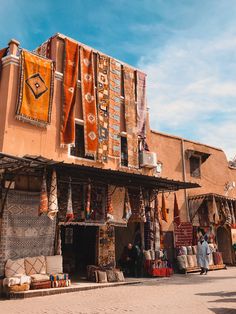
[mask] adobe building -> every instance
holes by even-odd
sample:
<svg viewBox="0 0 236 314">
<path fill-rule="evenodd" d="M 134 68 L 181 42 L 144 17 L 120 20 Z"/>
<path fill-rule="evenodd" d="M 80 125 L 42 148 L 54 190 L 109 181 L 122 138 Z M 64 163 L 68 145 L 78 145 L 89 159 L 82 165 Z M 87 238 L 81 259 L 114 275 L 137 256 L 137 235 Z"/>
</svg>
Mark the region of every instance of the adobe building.
<svg viewBox="0 0 236 314">
<path fill-rule="evenodd" d="M 188 221 L 187 213 L 184 207 L 185 190 L 199 186 L 195 178 L 188 176 L 188 169 L 185 177 L 182 171 L 180 139 L 163 137 L 150 131 L 149 120 L 146 114 L 146 75 L 141 71 L 61 34 L 57 34 L 36 49 L 33 53 L 21 48 L 17 41 L 12 40 L 6 49 L 1 50 L 0 89 L 0 151 L 1 213 L 0 228 L 1 240 L 0 275 L 4 277 L 4 265 L 7 260 L 30 256 L 63 254 L 64 271 L 74 274 L 85 274 L 87 265 L 95 265 L 103 267 L 115 267 L 122 254 L 123 247 L 129 242 L 135 242 L 145 249 L 151 248 L 149 240 L 151 223 L 146 220 L 147 211 L 152 219 L 152 249 L 160 250 L 160 221 L 157 195 L 161 192 L 172 192 L 185 189 L 177 195 L 181 206 L 181 219 Z M 163 165 L 163 172 L 158 171 L 155 151 Z M 174 150 L 180 153 L 173 162 L 172 144 Z M 171 221 L 165 230 L 172 230 Z"/>
<path fill-rule="evenodd" d="M 201 187 L 190 190 L 182 190 L 177 192 L 178 202 L 180 209 L 180 220 L 183 222 L 189 221 L 193 224 L 195 231 L 201 227 L 208 235 L 212 235 L 219 251 L 222 252 L 224 263 L 231 264 L 235 263 L 235 254 L 232 246 L 235 242 L 235 238 L 236 196 L 236 169 L 233 164 L 228 162 L 225 154 L 222 149 L 199 143 L 186 139 L 172 135 L 166 134 L 152 130 L 150 138 L 150 149 L 157 153 L 158 159 L 162 164 L 162 176 L 170 176 L 176 180 L 191 181 L 198 183 Z M 174 246 L 172 237 L 171 236 L 174 230 L 173 219 L 173 207 L 174 201 L 172 193 L 165 193 L 166 205 L 169 210 L 168 224 L 163 220 L 163 229 L 167 236 L 168 247 Z"/>
</svg>

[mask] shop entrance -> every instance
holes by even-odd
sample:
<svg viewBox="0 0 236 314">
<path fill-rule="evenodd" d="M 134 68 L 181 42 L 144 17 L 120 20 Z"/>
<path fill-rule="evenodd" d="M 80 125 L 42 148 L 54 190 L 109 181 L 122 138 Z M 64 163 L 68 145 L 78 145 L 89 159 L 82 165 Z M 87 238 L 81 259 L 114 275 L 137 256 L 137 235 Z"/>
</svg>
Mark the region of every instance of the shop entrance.
<svg viewBox="0 0 236 314">
<path fill-rule="evenodd" d="M 222 255 L 224 263 L 228 264 L 232 264 L 232 247 L 230 230 L 227 228 L 220 226 L 217 230 L 217 240 L 218 248 L 219 252 L 222 252 Z"/>
<path fill-rule="evenodd" d="M 86 271 L 87 265 L 92 265 L 96 264 L 96 244 L 97 234 L 98 228 L 93 226 L 62 226 L 61 229 L 62 251 L 63 259 L 63 265 L 64 271 L 68 273 L 73 277 L 79 276 L 80 278 L 86 276 L 87 270 Z"/>
<path fill-rule="evenodd" d="M 122 266 L 123 259 L 127 248 L 127 245 L 130 243 L 134 245 L 138 245 L 140 248 L 140 243 L 142 243 L 141 238 L 141 230 L 140 223 L 135 222 L 131 222 L 129 223 L 128 223 L 127 227 L 115 227 L 115 247 L 116 263 L 118 266 Z"/>
</svg>

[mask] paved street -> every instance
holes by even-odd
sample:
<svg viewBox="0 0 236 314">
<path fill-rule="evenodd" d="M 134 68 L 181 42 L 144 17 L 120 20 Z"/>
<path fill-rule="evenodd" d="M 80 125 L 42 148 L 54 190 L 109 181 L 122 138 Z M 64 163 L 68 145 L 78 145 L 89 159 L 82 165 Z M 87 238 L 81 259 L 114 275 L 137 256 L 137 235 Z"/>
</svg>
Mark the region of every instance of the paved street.
<svg viewBox="0 0 236 314">
<path fill-rule="evenodd" d="M 100 289 L 52 296 L 40 297 L 22 300 L 0 301 L 0 313 L 5 314 L 18 313 L 31 314 L 38 313 L 43 314 L 66 313 L 70 314 L 79 313 L 83 314 L 87 313 L 94 314 L 102 313 L 106 314 L 119 313 L 141 313 L 182 314 L 186 313 L 197 314 L 213 313 L 220 314 L 236 314 L 236 268 L 231 268 L 224 270 L 211 272 L 206 276 L 200 276 L 199 274 L 183 275 L 176 275 L 170 278 L 150 280 L 141 284 Z"/>
</svg>

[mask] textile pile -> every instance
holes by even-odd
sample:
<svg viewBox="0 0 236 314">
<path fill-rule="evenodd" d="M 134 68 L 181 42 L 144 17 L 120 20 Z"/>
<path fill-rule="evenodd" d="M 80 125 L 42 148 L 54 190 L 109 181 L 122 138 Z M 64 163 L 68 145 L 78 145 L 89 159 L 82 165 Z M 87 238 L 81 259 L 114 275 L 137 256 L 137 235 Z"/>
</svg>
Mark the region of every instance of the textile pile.
<svg viewBox="0 0 236 314">
<path fill-rule="evenodd" d="M 62 287 L 68 287 L 71 283 L 68 274 L 63 273 L 62 260 L 62 256 L 58 255 L 52 256 L 42 256 L 28 257 L 14 260 L 8 259 L 5 265 L 5 277 L 3 281 L 3 285 L 6 289 L 6 293 L 13 292 L 22 291 L 26 291 L 30 289 L 44 289 Z"/>
<path fill-rule="evenodd" d="M 193 246 L 181 246 L 176 248 L 177 261 L 179 269 L 181 270 L 185 270 L 194 268 L 198 269 L 199 268 L 197 258 L 197 245 Z M 211 270 L 211 266 L 223 265 L 222 253 L 218 252 L 216 252 L 216 248 L 213 244 L 209 244 L 210 252 L 211 252 L 208 258 L 209 258 L 209 264 Z"/>
<path fill-rule="evenodd" d="M 91 281 L 99 283 L 116 282 L 121 282 L 125 281 L 125 279 L 122 271 L 118 270 L 120 269 L 105 267 L 100 267 L 92 265 L 88 265 L 87 268 L 87 278 L 90 282 Z"/>
</svg>

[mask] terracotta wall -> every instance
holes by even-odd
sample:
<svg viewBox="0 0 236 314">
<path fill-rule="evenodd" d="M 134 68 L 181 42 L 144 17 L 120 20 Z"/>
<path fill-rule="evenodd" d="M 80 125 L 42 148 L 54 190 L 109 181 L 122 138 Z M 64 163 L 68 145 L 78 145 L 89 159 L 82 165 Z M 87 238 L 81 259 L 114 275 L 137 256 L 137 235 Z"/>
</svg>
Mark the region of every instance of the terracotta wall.
<svg viewBox="0 0 236 314">
<path fill-rule="evenodd" d="M 236 170 L 230 169 L 228 166 L 228 162 L 225 153 L 220 149 L 194 142 L 174 136 L 153 131 L 151 131 L 150 150 L 157 152 L 158 160 L 163 163 L 163 167 L 161 176 L 170 178 L 176 180 L 184 180 L 182 152 L 182 144 L 185 152 L 188 149 L 210 154 L 210 156 L 201 166 L 201 177 L 199 178 L 192 177 L 190 174 L 190 165 L 189 160 L 184 157 L 184 159 L 186 170 L 186 181 L 198 183 L 201 187 L 196 189 L 190 189 L 186 191 L 186 196 L 188 196 L 200 194 L 213 193 L 225 195 L 225 184 L 228 182 L 236 181 Z M 169 210 L 169 223 L 163 223 L 164 230 L 173 230 L 173 217 L 174 193 L 165 193 L 166 205 Z M 178 191 L 177 194 L 178 203 L 181 211 L 181 221 L 188 221 L 188 216 L 186 206 L 185 195 L 184 191 Z M 228 194 L 229 197 L 236 197 L 236 187 L 235 189 L 230 190 Z M 161 204 L 161 198 L 160 200 L 160 206 Z"/>
<path fill-rule="evenodd" d="M 59 140 L 60 117 L 61 113 L 62 89 L 63 80 L 62 71 L 64 48 L 64 40 L 56 36 L 52 41 L 52 58 L 56 63 L 56 70 L 54 84 L 54 93 L 51 120 L 51 124 L 46 129 L 34 126 L 15 119 L 15 114 L 17 99 L 19 78 L 19 58 L 12 56 L 5 57 L 3 68 L 0 89 L 0 151 L 9 154 L 19 156 L 24 156 L 25 154 L 38 155 L 59 161 L 63 161 L 68 163 L 81 164 L 106 168 L 128 170 L 126 167 L 120 167 L 120 159 L 110 158 L 108 163 L 102 164 L 91 160 L 74 157 L 69 155 L 68 148 L 61 148 Z M 81 92 L 79 82 L 77 85 L 76 114 L 76 118 L 82 119 Z M 144 169 L 134 171 L 142 172 L 146 174 L 150 173 L 150 170 Z M 124 124 L 122 121 L 122 129 L 125 129 Z M 14 57 L 15 62 L 12 61 Z"/>
</svg>

